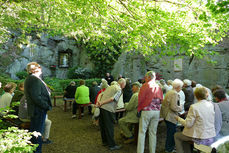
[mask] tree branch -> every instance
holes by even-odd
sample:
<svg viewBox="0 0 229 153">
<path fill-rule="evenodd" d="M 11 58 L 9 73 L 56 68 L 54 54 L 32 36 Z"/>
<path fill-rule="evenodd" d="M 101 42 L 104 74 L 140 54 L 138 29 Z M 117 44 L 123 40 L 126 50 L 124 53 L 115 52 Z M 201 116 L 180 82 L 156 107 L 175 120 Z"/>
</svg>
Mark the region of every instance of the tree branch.
<svg viewBox="0 0 229 153">
<path fill-rule="evenodd" d="M 125 24 L 121 24 L 121 23 L 119 23 L 119 22 L 123 22 L 117 19 L 116 17 L 114 17 L 112 14 L 111 17 L 115 20 L 116 23 L 118 23 L 120 26 L 123 26 L 123 27 L 128 28 L 128 27 L 125 26 Z M 118 21 L 120 21 L 118 22 Z"/>
<path fill-rule="evenodd" d="M 124 13 L 126 12 L 120 11 L 116 9 L 110 5 L 107 6 L 109 7 L 116 11 L 126 15 L 132 18 L 134 17 L 132 16 L 131 15 Z M 134 18 L 134 19 L 135 19 L 136 18 Z"/>
<path fill-rule="evenodd" d="M 136 19 L 132 13 L 134 13 L 128 9 L 126 5 L 121 1 L 123 0 L 118 0 L 121 5 L 125 8 L 134 19 Z"/>
<path fill-rule="evenodd" d="M 198 13 L 194 10 L 195 9 L 187 4 L 182 3 L 174 2 L 167 0 L 157 1 L 159 0 L 154 0 L 152 1 L 159 2 L 164 2 L 172 4 L 181 6 L 185 6 L 192 10 L 198 17 Z"/>
</svg>

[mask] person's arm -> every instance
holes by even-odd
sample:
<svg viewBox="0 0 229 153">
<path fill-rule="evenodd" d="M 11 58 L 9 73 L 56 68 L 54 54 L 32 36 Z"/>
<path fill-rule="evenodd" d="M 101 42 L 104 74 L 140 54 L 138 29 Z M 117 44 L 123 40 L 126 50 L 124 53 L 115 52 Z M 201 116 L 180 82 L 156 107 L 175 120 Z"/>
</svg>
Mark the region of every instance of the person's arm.
<svg viewBox="0 0 229 153">
<path fill-rule="evenodd" d="M 175 112 L 179 112 L 182 111 L 182 107 L 180 105 L 179 107 L 177 103 L 178 101 L 178 95 L 175 93 L 174 93 L 169 96 L 171 96 L 170 99 L 170 109 Z"/>
<path fill-rule="evenodd" d="M 113 101 L 118 102 L 119 99 L 122 93 L 122 92 L 120 89 L 114 96 L 114 97 L 109 98 L 103 101 L 99 102 L 99 106 L 101 106 L 105 104 L 109 103 Z"/>
<path fill-rule="evenodd" d="M 139 106 L 143 103 L 145 102 L 143 101 L 147 98 L 144 98 L 147 96 L 146 92 L 145 88 L 146 90 L 146 85 L 148 84 L 143 84 L 143 85 L 140 89 L 138 96 L 138 106 Z M 140 111 L 142 110 L 139 110 L 141 108 L 139 107 L 138 110 L 138 111 Z"/>
<path fill-rule="evenodd" d="M 114 99 L 113 97 L 106 100 L 102 101 L 99 102 L 98 100 L 99 107 L 100 106 L 101 106 L 108 103 L 112 102 Z"/>
<path fill-rule="evenodd" d="M 128 104 L 125 108 L 127 111 L 130 111 L 137 108 L 138 104 L 138 94 L 134 94 L 131 98 Z"/>
<path fill-rule="evenodd" d="M 194 125 L 196 117 L 196 114 L 192 106 L 191 106 L 188 112 L 188 114 L 185 120 L 179 117 L 177 117 L 178 122 L 180 123 L 185 127 L 190 128 Z"/>
</svg>

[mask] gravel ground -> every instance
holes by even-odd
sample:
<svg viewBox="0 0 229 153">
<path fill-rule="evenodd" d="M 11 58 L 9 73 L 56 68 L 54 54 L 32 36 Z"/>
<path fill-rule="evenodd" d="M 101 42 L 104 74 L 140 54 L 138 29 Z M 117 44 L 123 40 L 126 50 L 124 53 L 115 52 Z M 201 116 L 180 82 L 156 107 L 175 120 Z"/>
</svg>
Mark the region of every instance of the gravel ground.
<svg viewBox="0 0 229 153">
<path fill-rule="evenodd" d="M 57 102 L 57 106 L 52 108 L 52 110 L 48 112 L 49 118 L 52 122 L 51 130 L 50 135 L 50 139 L 54 142 L 51 144 L 43 144 L 43 153 L 108 153 L 112 152 L 119 153 L 136 153 L 136 148 L 137 148 L 135 144 L 123 144 L 124 139 L 121 137 L 119 127 L 117 123 L 115 126 L 115 140 L 117 144 L 122 144 L 122 149 L 115 151 L 109 151 L 107 147 L 102 146 L 99 128 L 94 126 L 91 121 L 91 117 L 92 116 L 88 115 L 87 108 L 85 110 L 85 116 L 81 119 L 71 119 L 72 114 L 69 108 L 66 113 L 63 110 L 63 102 L 59 99 Z M 156 153 L 163 153 L 165 140 L 165 134 L 166 130 L 164 122 L 161 122 L 158 127 L 157 140 L 157 144 Z M 146 141 L 145 153 L 149 153 L 148 146 L 148 137 Z"/>
</svg>

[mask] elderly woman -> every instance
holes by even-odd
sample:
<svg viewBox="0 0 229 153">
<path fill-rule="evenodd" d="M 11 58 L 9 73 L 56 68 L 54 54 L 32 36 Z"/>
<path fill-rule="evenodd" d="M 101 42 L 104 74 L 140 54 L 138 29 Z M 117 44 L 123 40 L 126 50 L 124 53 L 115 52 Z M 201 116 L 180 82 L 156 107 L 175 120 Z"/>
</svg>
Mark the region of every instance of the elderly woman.
<svg viewBox="0 0 229 153">
<path fill-rule="evenodd" d="M 173 151 L 175 146 L 174 135 L 176 131 L 177 124 L 177 120 L 175 118 L 178 114 L 178 113 L 182 111 L 182 106 L 180 106 L 180 97 L 178 93 L 181 91 L 183 84 L 183 82 L 179 79 L 175 79 L 172 84 L 173 88 L 173 89 L 167 92 L 165 96 L 165 98 L 162 103 L 162 106 L 160 114 L 161 114 L 161 117 L 163 117 L 165 121 L 167 129 L 167 133 L 165 147 L 165 152 L 171 152 Z"/>
<path fill-rule="evenodd" d="M 17 85 L 15 83 L 11 82 L 10 82 L 6 84 L 3 89 L 5 92 L 1 97 L 0 100 L 0 108 L 3 108 L 10 107 L 11 101 L 13 96 L 14 90 L 15 90 Z"/>
<path fill-rule="evenodd" d="M 73 104 L 73 112 L 72 110 L 73 115 L 72 118 L 76 118 L 76 114 L 77 104 L 86 104 L 90 103 L 89 93 L 89 89 L 86 85 L 85 87 L 85 80 L 80 80 L 80 85 L 81 86 L 77 87 L 75 94 L 75 102 Z M 84 114 L 84 109 L 83 107 L 79 108 L 81 109 L 82 117 Z"/>
<path fill-rule="evenodd" d="M 198 144 L 210 145 L 213 141 L 215 136 L 216 136 L 215 129 L 214 120 L 215 122 L 215 116 L 214 107 L 212 103 L 206 100 L 208 96 L 208 92 L 206 88 L 204 87 L 196 88 L 194 94 L 198 102 L 190 106 L 188 113 L 188 114 L 185 120 L 177 116 L 176 118 L 180 124 L 181 123 L 184 127 L 184 128 L 183 132 L 177 132 L 174 137 L 175 139 L 176 149 L 178 153 L 191 153 L 191 145 L 187 142 L 189 141 L 193 141 Z"/>
</svg>

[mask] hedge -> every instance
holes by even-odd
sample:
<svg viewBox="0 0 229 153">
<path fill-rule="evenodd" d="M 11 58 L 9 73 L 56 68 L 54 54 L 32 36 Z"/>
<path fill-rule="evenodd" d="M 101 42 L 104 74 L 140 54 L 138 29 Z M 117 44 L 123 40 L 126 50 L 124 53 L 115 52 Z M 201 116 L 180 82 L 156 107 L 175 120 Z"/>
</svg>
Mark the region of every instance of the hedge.
<svg viewBox="0 0 229 153">
<path fill-rule="evenodd" d="M 47 78 L 44 80 L 47 84 L 52 90 L 52 95 L 62 95 L 63 93 L 65 88 L 69 85 L 71 81 L 75 81 L 77 88 L 80 85 L 79 82 L 81 79 L 68 79 L 64 80 L 53 78 Z M 95 81 L 99 84 L 101 83 L 101 79 L 97 78 L 92 78 L 94 79 L 86 79 L 85 81 L 85 85 L 89 87 L 93 86 L 92 85 L 92 82 Z"/>
<path fill-rule="evenodd" d="M 52 95 L 62 95 L 64 91 L 65 88 L 69 85 L 71 81 L 75 81 L 76 82 L 76 86 L 79 86 L 79 81 L 82 79 L 69 79 L 63 80 L 65 79 L 50 78 L 48 77 L 44 79 L 44 81 L 47 85 L 52 91 Z M 0 90 L 0 96 L 3 92 L 3 87 L 7 84 L 5 83 L 12 82 L 13 82 L 17 84 L 17 85 L 25 80 L 15 80 L 8 78 L 0 76 L 0 82 L 2 82 L 2 88 Z M 85 81 L 85 85 L 89 87 L 93 86 L 92 85 L 92 82 L 95 81 L 99 84 L 101 83 L 101 79 L 99 78 L 94 78 L 92 79 L 86 79 Z"/>
</svg>

